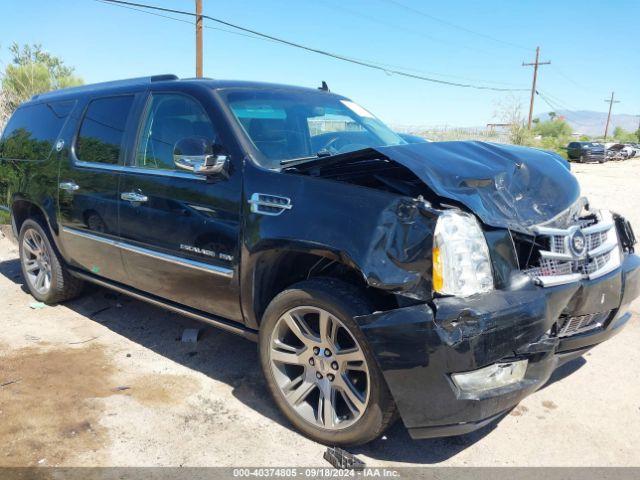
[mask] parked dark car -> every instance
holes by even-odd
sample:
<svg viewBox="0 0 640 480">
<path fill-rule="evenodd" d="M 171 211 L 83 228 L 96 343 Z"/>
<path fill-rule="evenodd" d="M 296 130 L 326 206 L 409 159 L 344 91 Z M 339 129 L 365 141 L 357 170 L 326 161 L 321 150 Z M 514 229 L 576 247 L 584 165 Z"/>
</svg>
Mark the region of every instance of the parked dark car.
<svg viewBox="0 0 640 480">
<path fill-rule="evenodd" d="M 640 258 L 633 254 L 635 241 L 630 224 L 618 214 L 592 208 L 580 195 L 579 185 L 561 156 L 540 150 L 478 142 L 407 143 L 369 112 L 347 98 L 322 90 L 248 82 L 199 79 L 180 80 L 172 74 L 79 87 L 35 96 L 13 114 L 0 140 L 0 198 L 18 238 L 24 283 L 37 300 L 51 304 L 79 296 L 84 282 L 96 283 L 259 342 L 260 366 L 276 405 L 302 433 L 320 442 L 348 446 L 376 439 L 399 414 L 413 439 L 463 434 L 494 421 L 544 384 L 558 366 L 618 333 L 631 317 L 629 305 L 640 294 Z M 587 402 L 591 392 L 575 392 L 575 402 Z"/>
<path fill-rule="evenodd" d="M 605 148 L 602 143 L 594 142 L 570 142 L 567 147 L 567 155 L 569 159 L 582 163 L 589 162 L 595 162 L 604 163 L 607 159 L 605 152 Z"/>
</svg>

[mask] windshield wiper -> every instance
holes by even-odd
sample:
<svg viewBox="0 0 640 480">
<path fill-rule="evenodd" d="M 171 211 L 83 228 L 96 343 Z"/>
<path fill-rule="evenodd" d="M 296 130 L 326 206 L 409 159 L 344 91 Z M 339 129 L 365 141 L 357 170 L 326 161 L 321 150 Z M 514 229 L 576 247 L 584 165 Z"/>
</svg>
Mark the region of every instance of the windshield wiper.
<svg viewBox="0 0 640 480">
<path fill-rule="evenodd" d="M 313 160 L 320 158 L 329 157 L 333 155 L 332 153 L 327 150 L 319 150 L 315 155 L 311 156 L 301 157 L 290 159 L 281 160 L 280 165 L 287 165 L 300 163 L 304 163 L 308 161 Z"/>
</svg>

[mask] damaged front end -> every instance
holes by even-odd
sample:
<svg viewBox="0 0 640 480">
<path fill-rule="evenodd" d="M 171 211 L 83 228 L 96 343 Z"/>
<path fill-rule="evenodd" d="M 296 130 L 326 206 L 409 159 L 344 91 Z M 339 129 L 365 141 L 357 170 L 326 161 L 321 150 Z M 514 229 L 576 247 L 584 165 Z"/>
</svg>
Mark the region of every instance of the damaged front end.
<svg viewBox="0 0 640 480">
<path fill-rule="evenodd" d="M 580 196 L 579 186 L 564 160 L 553 154 L 536 150 L 469 142 L 439 143 L 370 149 L 320 160 L 293 168 L 300 173 L 400 194 L 403 200 L 384 212 L 377 230 L 378 235 L 364 258 L 365 276 L 370 286 L 385 289 L 413 301 L 395 308 L 356 318 L 372 348 L 405 424 L 414 438 L 456 435 L 472 431 L 499 417 L 545 383 L 559 365 L 582 354 L 621 330 L 631 317 L 628 305 L 640 295 L 640 258 L 633 254 L 634 234 L 627 220 L 605 210 L 592 210 Z M 450 261 L 468 265 L 464 269 L 442 268 L 441 252 L 467 235 L 475 222 L 479 227 L 484 240 L 465 239 L 466 250 L 453 248 Z M 439 243 L 439 222 L 451 215 L 466 218 Z M 407 275 L 398 274 L 394 283 L 375 275 L 388 263 Z M 462 287 L 452 290 L 438 274 L 463 277 Z M 490 284 L 483 280 L 489 271 Z"/>
<path fill-rule="evenodd" d="M 595 279 L 583 278 L 579 281 L 543 287 L 530 274 L 513 270 L 508 283 L 493 291 L 468 297 L 436 297 L 429 302 L 360 317 L 356 319 L 370 343 L 399 409 L 403 420 L 413 438 L 422 438 L 463 434 L 481 427 L 501 416 L 526 396 L 542 386 L 559 365 L 585 353 L 589 349 L 619 332 L 631 317 L 629 305 L 640 293 L 640 258 L 628 253 L 622 253 L 621 267 Z M 496 252 L 504 238 L 490 237 L 492 251 Z"/>
</svg>

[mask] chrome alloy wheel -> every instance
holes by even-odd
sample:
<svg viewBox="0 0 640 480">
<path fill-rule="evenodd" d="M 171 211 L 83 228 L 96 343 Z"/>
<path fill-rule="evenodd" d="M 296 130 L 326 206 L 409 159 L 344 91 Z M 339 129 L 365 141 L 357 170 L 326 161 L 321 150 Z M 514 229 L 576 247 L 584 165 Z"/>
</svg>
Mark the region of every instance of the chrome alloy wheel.
<svg viewBox="0 0 640 480">
<path fill-rule="evenodd" d="M 26 280 L 28 281 L 31 288 L 42 295 L 46 295 L 49 291 L 51 287 L 52 270 L 50 257 L 45 242 L 40 233 L 33 229 L 30 229 L 25 232 L 23 239 L 22 248 L 23 253 L 22 258 L 22 262 L 26 276 Z"/>
<path fill-rule="evenodd" d="M 333 430 L 343 429 L 355 423 L 365 412 L 369 400 L 370 377 L 364 353 L 354 337 L 340 320 L 325 310 L 317 307 L 305 306 L 292 309 L 283 314 L 277 322 L 270 339 L 269 355 L 271 371 L 282 395 L 295 412 L 306 421 L 317 427 Z"/>
</svg>

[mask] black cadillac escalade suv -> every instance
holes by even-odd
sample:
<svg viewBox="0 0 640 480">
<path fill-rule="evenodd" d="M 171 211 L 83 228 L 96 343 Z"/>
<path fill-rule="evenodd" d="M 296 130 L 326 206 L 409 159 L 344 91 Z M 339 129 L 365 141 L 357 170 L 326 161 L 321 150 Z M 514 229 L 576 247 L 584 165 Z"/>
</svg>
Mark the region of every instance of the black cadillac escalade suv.
<svg viewBox="0 0 640 480">
<path fill-rule="evenodd" d="M 617 214 L 592 208 L 583 197 L 566 161 L 551 152 L 478 142 L 407 143 L 364 108 L 327 90 L 234 81 L 180 80 L 172 74 L 68 89 L 36 96 L 16 110 L 0 139 L 0 200 L 11 215 L 25 282 L 35 299 L 51 304 L 78 296 L 85 281 L 104 286 L 258 341 L 265 381 L 282 413 L 305 435 L 325 443 L 347 445 L 373 440 L 399 415 L 414 438 L 464 434 L 494 421 L 546 382 L 555 368 L 619 332 L 630 318 L 629 303 L 640 294 L 640 259 L 632 253 L 635 240 L 629 223 Z"/>
</svg>

